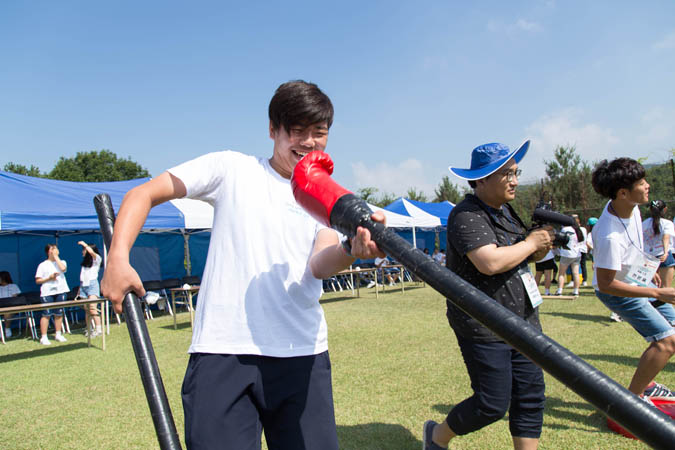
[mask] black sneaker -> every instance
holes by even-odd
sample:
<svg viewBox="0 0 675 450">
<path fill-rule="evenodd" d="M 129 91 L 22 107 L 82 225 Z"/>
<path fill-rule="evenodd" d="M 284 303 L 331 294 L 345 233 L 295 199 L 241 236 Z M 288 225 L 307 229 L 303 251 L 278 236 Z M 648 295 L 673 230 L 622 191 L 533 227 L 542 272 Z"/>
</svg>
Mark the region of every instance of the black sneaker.
<svg viewBox="0 0 675 450">
<path fill-rule="evenodd" d="M 644 397 L 668 397 L 672 398 L 675 397 L 675 393 L 673 393 L 670 389 L 663 385 L 655 382 L 653 386 L 647 388 L 644 392 Z"/>
<path fill-rule="evenodd" d="M 423 430 L 423 450 L 447 450 L 447 447 L 441 447 L 433 442 L 432 438 L 434 427 L 439 424 L 433 420 L 429 420 L 425 422 Z"/>
</svg>

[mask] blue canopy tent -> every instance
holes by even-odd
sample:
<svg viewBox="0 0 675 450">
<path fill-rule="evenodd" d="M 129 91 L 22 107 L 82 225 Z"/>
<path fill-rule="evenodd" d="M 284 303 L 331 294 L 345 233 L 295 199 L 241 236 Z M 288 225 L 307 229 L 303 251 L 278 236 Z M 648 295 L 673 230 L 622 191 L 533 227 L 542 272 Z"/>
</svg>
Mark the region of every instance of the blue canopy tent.
<svg viewBox="0 0 675 450">
<path fill-rule="evenodd" d="M 436 235 L 438 234 L 441 249 L 444 249 L 446 245 L 446 228 L 448 215 L 454 206 L 451 202 L 428 203 L 411 200 L 403 198 L 400 198 L 384 208 L 385 209 L 411 218 L 413 222 L 413 228 L 409 231 L 398 231 L 399 234 L 418 248 L 428 248 L 432 250 L 435 244 Z"/>
<path fill-rule="evenodd" d="M 34 280 L 36 267 L 45 257 L 44 248 L 46 244 L 55 243 L 59 246 L 61 258 L 68 263 L 69 269 L 66 274 L 69 286 L 79 286 L 79 268 L 82 248 L 76 242 L 80 240 L 95 244 L 102 250 L 103 245 L 92 197 L 99 193 L 108 193 L 117 211 L 126 192 L 149 179 L 140 179 L 118 182 L 86 183 L 62 181 L 31 177 L 0 171 L 0 188 L 3 194 L 0 198 L 0 270 L 8 270 L 22 291 L 33 291 L 39 289 Z M 192 245 L 188 245 L 191 234 L 210 235 L 212 216 L 211 207 L 202 202 L 182 199 L 177 201 L 168 202 L 152 209 L 131 252 L 130 261 L 143 280 L 155 279 L 180 278 L 188 272 L 193 261 L 195 268 L 203 270 L 208 244 L 208 238 L 193 239 Z M 201 276 L 201 272 L 192 271 L 191 274 Z"/>
</svg>

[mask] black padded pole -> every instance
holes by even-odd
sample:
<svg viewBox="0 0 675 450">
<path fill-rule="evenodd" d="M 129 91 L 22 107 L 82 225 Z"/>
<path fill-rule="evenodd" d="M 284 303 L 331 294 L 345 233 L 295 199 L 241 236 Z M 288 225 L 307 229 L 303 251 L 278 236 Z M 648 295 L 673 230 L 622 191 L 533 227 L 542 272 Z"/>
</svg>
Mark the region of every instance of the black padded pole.
<svg viewBox="0 0 675 450">
<path fill-rule="evenodd" d="M 372 213 L 364 201 L 351 194 L 346 194 L 335 202 L 330 215 L 331 226 L 349 237 L 353 237 L 358 226 L 367 228 L 380 249 L 391 256 L 467 313 L 601 411 L 650 446 L 661 449 L 671 449 L 675 447 L 675 425 L 670 417 L 653 407 L 648 405 L 638 397 L 501 305 L 451 271 L 439 264 L 386 227 L 369 219 Z"/>
<path fill-rule="evenodd" d="M 173 450 L 181 448 L 180 442 L 162 380 L 160 372 L 143 315 L 139 299 L 134 293 L 127 293 L 123 301 L 123 310 L 132 344 L 155 429 L 161 449 Z M 98 217 L 105 246 L 109 249 L 112 241 L 115 214 L 108 194 L 99 194 L 94 197 L 94 204 Z"/>
</svg>

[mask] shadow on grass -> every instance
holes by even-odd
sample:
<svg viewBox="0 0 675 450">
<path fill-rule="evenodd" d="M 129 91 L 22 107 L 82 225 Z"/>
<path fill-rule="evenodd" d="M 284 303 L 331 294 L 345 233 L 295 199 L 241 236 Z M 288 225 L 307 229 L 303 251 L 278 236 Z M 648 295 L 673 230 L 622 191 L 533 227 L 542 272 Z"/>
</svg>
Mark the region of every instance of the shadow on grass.
<svg viewBox="0 0 675 450">
<path fill-rule="evenodd" d="M 585 402 L 576 402 L 564 401 L 556 397 L 547 397 L 546 400 L 544 422 L 544 427 L 559 429 L 574 429 L 588 431 L 592 431 L 611 432 L 606 426 L 605 416 L 598 412 L 597 409 L 590 404 Z M 457 405 L 451 404 L 438 404 L 433 406 L 434 410 L 446 416 L 452 408 Z M 548 424 L 546 416 L 555 418 L 570 424 Z M 501 420 L 508 420 L 508 414 Z"/>
<path fill-rule="evenodd" d="M 320 304 L 326 304 L 345 301 L 350 300 L 358 300 L 361 298 L 354 295 L 354 297 L 350 294 L 346 295 L 337 297 L 322 299 L 319 300 Z"/>
<path fill-rule="evenodd" d="M 177 322 L 176 326 L 176 330 L 180 330 L 188 328 L 191 328 L 191 324 L 190 324 L 189 320 L 187 321 Z M 170 330 L 174 330 L 174 326 L 172 321 L 170 324 L 164 325 L 158 328 L 160 328 Z"/>
<path fill-rule="evenodd" d="M 56 344 L 54 343 L 50 346 L 44 346 L 35 341 L 35 349 L 12 354 L 2 355 L 0 357 L 0 364 L 8 362 L 56 354 L 88 347 L 86 343 L 64 343 Z M 92 344 L 92 349 L 96 348 L 100 350 L 100 348 Z M 5 345 L 11 346 L 11 341 Z"/>
<path fill-rule="evenodd" d="M 338 425 L 337 430 L 340 448 L 344 450 L 368 450 L 366 449 L 379 450 L 384 448 L 391 449 L 418 449 L 421 443 L 411 432 L 401 425 L 395 424 L 375 423 L 348 426 Z"/>
<path fill-rule="evenodd" d="M 608 362 L 616 364 L 628 366 L 637 368 L 637 366 L 640 358 L 621 355 L 599 354 L 578 354 L 578 356 L 587 361 L 599 361 Z"/>
<path fill-rule="evenodd" d="M 614 323 L 609 317 L 609 315 L 606 316 L 589 314 L 582 314 L 559 312 L 540 312 L 541 315 L 547 315 L 556 317 L 560 317 L 574 320 L 583 321 L 587 321 L 609 325 Z"/>
<path fill-rule="evenodd" d="M 598 421 L 590 421 L 588 417 L 598 412 L 597 409 L 587 402 L 577 402 L 565 401 L 556 397 L 546 397 L 545 416 L 551 416 L 569 423 L 571 425 L 565 425 L 557 424 L 550 426 L 560 429 L 572 429 L 589 430 L 589 428 L 600 430 L 602 424 Z M 572 426 L 571 424 L 576 424 L 581 426 Z"/>
</svg>

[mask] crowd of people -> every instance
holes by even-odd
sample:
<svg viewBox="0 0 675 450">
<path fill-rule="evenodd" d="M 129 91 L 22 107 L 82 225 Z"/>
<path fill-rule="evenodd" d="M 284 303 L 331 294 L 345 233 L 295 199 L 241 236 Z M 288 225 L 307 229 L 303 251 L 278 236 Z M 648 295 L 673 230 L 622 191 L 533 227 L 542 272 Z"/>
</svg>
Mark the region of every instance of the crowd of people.
<svg viewBox="0 0 675 450">
<path fill-rule="evenodd" d="M 333 401 L 331 369 L 325 316 L 319 301 L 323 280 L 350 266 L 356 259 L 374 259 L 383 270 L 389 261 L 365 228 L 359 226 L 354 237 L 347 239 L 316 221 L 296 203 L 290 180 L 296 164 L 311 151 L 325 151 L 334 113 L 331 101 L 313 82 L 293 81 L 280 85 L 270 101 L 268 134 L 273 144 L 270 158 L 255 157 L 235 151 L 210 153 L 179 165 L 127 193 L 120 207 L 100 293 L 97 280 L 100 258 L 95 247 L 82 242 L 81 295 L 105 295 L 120 313 L 125 293 L 133 291 L 140 296 L 146 294 L 139 276 L 129 263 L 129 252 L 152 206 L 183 197 L 206 201 L 214 206 L 213 226 L 182 390 L 186 444 L 190 449 L 218 448 L 226 441 L 231 448 L 260 448 L 262 432 L 269 448 L 338 449 Z M 573 295 L 578 295 L 587 255 L 593 254 L 593 288 L 598 299 L 650 342 L 627 389 L 647 402 L 651 396 L 673 396 L 669 388 L 654 381 L 675 351 L 675 290 L 670 285 L 673 276 L 672 225 L 665 217 L 665 203 L 651 202 L 651 216 L 643 225 L 638 207 L 649 202 L 644 168 L 629 157 L 600 162 L 593 173 L 593 188 L 608 200 L 600 217 L 585 223 L 589 228 L 580 240 L 572 230 L 567 246 L 554 249 L 554 231 L 551 225 L 529 230 L 512 207 L 521 174 L 520 164 L 530 146 L 529 140 L 515 150 L 495 142 L 474 148 L 469 169 L 451 167 L 450 172 L 468 182 L 473 191 L 454 207 L 448 219 L 446 249 L 429 255 L 539 331 L 539 306 L 543 300 L 537 287 L 543 275 L 546 294 L 550 294 L 556 255 L 561 260 L 556 293 L 563 294 L 566 267 L 571 267 Z M 450 441 L 488 426 L 507 414 L 514 449 L 537 449 L 542 429 L 546 397 L 543 370 L 447 299 L 446 316 L 462 355 L 473 394 L 453 406 L 442 421 L 427 420 L 423 425 L 423 445 L 426 450 L 446 449 Z M 55 245 L 49 245 L 35 276 L 45 303 L 62 300 L 68 289 L 64 274 L 67 268 Z M 57 341 L 66 340 L 60 332 L 61 310 L 53 310 L 41 320 L 41 343 L 48 345 L 47 330 L 50 315 L 55 315 Z M 382 270 L 381 282 L 395 283 L 401 272 Z M 11 281 L 0 275 L 2 285 L 9 293 Z M 384 214 L 374 213 L 371 219 L 384 224 Z M 529 262 L 536 262 L 536 277 L 529 270 Z M 263 203 L 266 208 L 251 208 L 247 205 Z M 97 312 L 87 311 L 96 322 Z M 93 333 L 100 332 L 100 318 Z"/>
<path fill-rule="evenodd" d="M 59 249 L 56 244 L 48 244 L 45 248 L 46 259 L 38 265 L 35 275 L 35 282 L 40 288 L 40 303 L 47 304 L 66 301 L 67 295 L 70 291 L 65 275 L 68 266 L 66 261 L 61 259 Z M 96 246 L 79 240 L 78 245 L 82 246 L 82 257 L 78 298 L 100 298 L 100 294 L 98 277 L 102 259 Z M 58 342 L 68 342 L 62 332 L 64 308 L 51 308 L 39 311 L 40 317 L 40 338 L 39 343 L 43 345 L 51 345 L 48 333 L 50 323 L 53 318 L 54 328 L 54 340 Z M 86 327 L 85 334 L 96 337 L 102 333 L 100 314 L 95 304 L 84 305 L 86 321 Z M 1 271 L 0 276 L 0 298 L 20 296 L 21 290 L 13 281 L 9 271 Z M 5 314 L 4 319 L 5 323 L 4 332 L 6 337 L 12 337 L 12 320 L 15 314 Z"/>
</svg>

